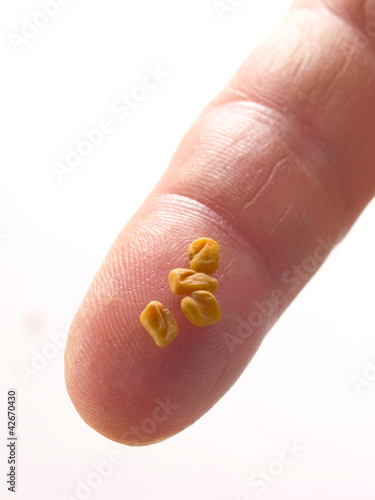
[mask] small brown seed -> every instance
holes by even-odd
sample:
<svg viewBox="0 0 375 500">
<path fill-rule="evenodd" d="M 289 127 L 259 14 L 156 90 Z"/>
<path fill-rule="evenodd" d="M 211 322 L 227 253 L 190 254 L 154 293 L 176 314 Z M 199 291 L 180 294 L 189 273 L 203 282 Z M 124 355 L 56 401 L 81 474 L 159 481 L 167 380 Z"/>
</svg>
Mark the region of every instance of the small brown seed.
<svg viewBox="0 0 375 500">
<path fill-rule="evenodd" d="M 218 322 L 222 316 L 216 299 L 213 294 L 207 291 L 197 291 L 192 293 L 191 297 L 184 297 L 181 302 L 181 307 L 185 315 L 190 322 L 196 326 L 206 326 Z"/>
<path fill-rule="evenodd" d="M 191 269 L 196 270 L 194 271 L 210 274 L 217 270 L 219 262 L 219 246 L 216 241 L 210 238 L 201 238 L 194 241 L 189 245 L 188 250 L 188 255 L 191 261 L 190 264 Z"/>
<path fill-rule="evenodd" d="M 159 347 L 163 347 L 169 344 L 176 336 L 178 332 L 178 325 L 168 309 L 164 309 L 162 303 L 155 301 L 151 301 L 140 315 L 140 320 L 143 325 Z"/>
<path fill-rule="evenodd" d="M 204 273 L 199 273 L 191 269 L 186 269 L 178 268 L 171 271 L 169 275 L 169 284 L 172 292 L 178 295 L 191 295 L 192 292 L 202 290 L 209 291 L 213 293 L 217 290 L 219 285 L 216 279 Z"/>
</svg>

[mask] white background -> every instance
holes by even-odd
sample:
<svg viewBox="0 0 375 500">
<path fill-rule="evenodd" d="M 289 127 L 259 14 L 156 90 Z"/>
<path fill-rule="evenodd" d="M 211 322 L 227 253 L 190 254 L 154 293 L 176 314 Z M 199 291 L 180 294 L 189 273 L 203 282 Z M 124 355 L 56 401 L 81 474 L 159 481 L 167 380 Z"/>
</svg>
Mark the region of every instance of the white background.
<svg viewBox="0 0 375 500">
<path fill-rule="evenodd" d="M 110 499 L 218 500 L 279 499 L 374 499 L 375 431 L 375 380 L 369 381 L 358 395 L 351 381 L 354 375 L 362 376 L 367 358 L 375 363 L 374 270 L 375 241 L 374 237 L 375 203 L 367 208 L 347 237 L 272 330 L 242 377 L 221 401 L 192 427 L 164 443 L 139 449 L 121 446 L 99 435 L 82 421 L 67 397 L 63 376 L 63 349 L 51 348 L 51 335 L 63 333 L 114 238 L 161 176 L 182 136 L 209 100 L 219 91 L 251 49 L 284 15 L 291 2 L 279 0 L 245 0 L 221 18 L 211 0 L 120 2 L 116 0 L 72 0 L 16 54 L 7 36 L 11 31 L 20 35 L 24 15 L 30 20 L 40 8 L 35 0 L 2 1 L 0 8 L 1 53 L 0 244 L 0 353 L 1 359 L 0 426 L 0 498 L 13 498 L 6 490 L 6 390 L 15 387 L 18 391 L 18 498 L 23 500 Z M 64 160 L 66 146 L 75 147 L 85 129 L 97 127 L 102 118 L 111 118 L 116 129 L 71 173 L 59 182 L 50 164 Z M 111 102 L 141 82 L 147 66 L 160 66 L 169 75 L 123 122 L 110 110 Z M 273 467 L 288 440 L 304 447 L 260 495 L 248 480 L 262 467 Z M 95 465 L 108 460 L 113 452 L 120 452 L 122 463 L 104 478 L 95 474 Z M 54 359 L 39 362 L 38 371 L 24 375 L 43 351 Z M 100 485 L 87 492 L 75 490 L 80 483 L 99 479 Z"/>
</svg>

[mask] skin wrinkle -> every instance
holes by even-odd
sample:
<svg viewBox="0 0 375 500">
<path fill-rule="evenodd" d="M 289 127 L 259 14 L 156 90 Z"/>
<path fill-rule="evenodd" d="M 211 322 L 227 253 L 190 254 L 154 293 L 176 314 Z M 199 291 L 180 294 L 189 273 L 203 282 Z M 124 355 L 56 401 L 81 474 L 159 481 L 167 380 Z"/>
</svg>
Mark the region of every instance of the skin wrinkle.
<svg viewBox="0 0 375 500">
<path fill-rule="evenodd" d="M 189 160 L 181 166 L 181 177 L 182 181 L 190 182 L 193 175 L 195 181 L 210 182 L 211 185 L 215 184 L 219 186 L 224 179 L 227 184 L 231 181 L 229 176 L 229 172 L 233 167 L 247 152 L 247 146 L 249 132 L 247 127 L 241 132 L 238 131 L 238 124 L 236 124 L 237 134 L 233 137 L 228 137 L 229 124 L 217 123 L 216 127 L 210 127 L 208 134 L 208 146 L 205 134 L 205 128 L 203 127 L 201 135 L 201 144 L 205 145 L 197 148 L 198 153 L 196 156 L 190 155 Z"/>
<path fill-rule="evenodd" d="M 305 67 L 307 67 L 307 60 L 309 57 L 309 53 L 303 50 L 303 37 L 309 35 L 302 32 L 298 24 L 297 23 L 293 25 L 293 33 L 294 37 L 293 42 L 293 46 L 294 47 L 290 48 L 290 39 L 289 34 L 284 26 L 280 29 L 284 30 L 283 36 L 287 41 L 287 54 L 290 62 L 293 66 L 288 65 L 287 69 L 289 78 L 294 78 L 298 76 L 298 74 L 302 73 Z M 278 43 L 278 51 L 275 55 L 275 57 L 278 57 L 282 48 Z M 298 36 L 296 36 L 296 32 L 298 32 Z"/>
<path fill-rule="evenodd" d="M 346 109 L 349 108 L 350 110 L 350 106 L 353 100 L 355 100 L 357 96 L 353 92 L 353 94 L 345 98 L 343 96 L 340 100 L 336 99 L 336 103 L 337 109 L 340 109 L 341 111 L 342 116 L 345 116 L 347 114 Z M 375 83 L 374 77 L 370 76 L 367 80 L 359 82 L 359 84 L 356 89 L 357 94 L 359 94 L 364 91 L 368 87 L 370 83 L 373 84 Z M 345 67 L 349 66 L 352 64 L 350 59 Z"/>
<path fill-rule="evenodd" d="M 294 111 L 292 111 L 286 102 L 280 102 L 280 96 L 272 96 L 272 102 L 265 102 L 270 106 L 278 110 L 284 114 L 285 113 L 294 121 L 298 118 L 303 127 L 305 126 L 306 122 L 306 117 L 303 117 L 303 108 L 299 108 L 297 114 L 294 109 Z M 263 100 L 269 101 L 270 95 L 261 85 L 257 85 L 254 89 L 254 85 L 251 90 L 252 91 L 247 94 L 251 94 L 255 100 L 259 100 L 261 95 L 263 96 Z M 327 142 L 323 140 L 321 134 L 317 134 L 317 128 L 312 126 L 312 120 L 308 117 L 309 123 L 307 128 L 313 136 L 320 138 L 316 141 L 321 144 Z M 337 164 L 337 160 L 334 159 L 332 153 L 332 148 L 329 148 L 330 152 L 329 157 L 332 160 Z M 236 79 L 235 77 L 232 85 L 236 85 Z M 339 182 L 340 177 L 335 181 Z M 316 21 L 319 22 L 319 17 Z M 327 147 L 324 149 L 327 151 Z"/>
<path fill-rule="evenodd" d="M 335 88 L 340 81 L 341 80 L 345 77 L 345 73 L 350 65 L 351 67 L 351 61 L 346 58 L 345 58 L 341 65 L 339 69 L 336 73 L 333 79 L 328 82 L 328 85 L 324 92 L 325 97 L 326 95 L 326 100 L 329 101 L 333 98 L 335 92 Z"/>
<path fill-rule="evenodd" d="M 276 127 L 276 123 L 280 124 L 280 129 L 289 127 L 296 132 L 290 136 L 298 138 L 299 134 L 303 134 L 303 136 L 307 141 L 312 143 L 312 148 L 316 147 L 320 150 L 322 157 L 327 159 L 327 163 L 332 161 L 333 154 L 327 154 L 327 147 L 321 143 L 317 137 L 313 134 L 311 129 L 300 121 L 298 121 L 296 116 L 292 119 L 290 115 L 285 116 L 279 109 L 271 107 L 268 103 L 264 103 L 256 101 L 250 101 L 244 102 L 234 101 L 235 106 L 245 106 L 247 113 L 247 124 L 249 119 L 256 125 L 257 123 L 271 126 L 269 119 L 278 120 L 271 125 Z M 295 147 L 291 152 L 302 160 L 302 165 L 306 168 L 306 173 L 316 180 L 316 182 L 324 188 L 326 187 L 323 181 L 322 170 L 318 168 L 313 168 L 307 167 L 308 161 L 296 152 Z M 342 203 L 338 202 L 336 193 L 327 187 L 326 192 L 336 206 L 338 210 L 342 209 Z M 259 151 L 257 151 L 257 158 L 261 155 L 262 151 L 267 152 L 269 145 L 264 143 L 264 147 Z M 260 111 L 260 114 L 254 114 L 254 117 L 250 114 L 255 107 L 255 111 Z M 334 183 L 342 186 L 341 180 Z M 293 139 L 293 144 L 297 143 L 297 139 Z M 267 118 L 267 120 L 261 120 L 258 118 Z M 309 166 L 312 163 L 310 158 Z M 262 174 L 260 170 L 259 175 Z M 243 134 L 247 131 L 245 130 Z"/>
<path fill-rule="evenodd" d="M 328 151 L 327 145 L 322 143 L 321 139 L 310 126 L 307 121 L 305 123 L 290 110 L 286 113 L 275 107 L 270 103 L 263 102 L 259 101 L 252 101 L 256 104 L 269 109 L 270 111 L 278 114 L 280 119 L 289 124 L 292 130 L 295 130 L 295 134 L 298 138 L 298 134 L 303 134 L 303 137 L 315 147 L 319 148 L 322 157 L 326 159 L 329 164 L 333 162 L 334 155 Z M 322 169 L 314 165 L 314 169 L 312 162 L 307 163 L 304 158 L 293 149 L 293 154 L 300 158 L 307 174 L 317 182 L 320 186 L 324 188 L 328 195 L 339 210 L 342 209 L 345 213 L 346 211 L 343 207 L 346 203 L 341 202 L 341 198 L 344 200 L 344 194 L 342 194 L 339 202 L 336 192 L 333 190 L 328 188 L 323 180 L 324 178 Z M 340 186 L 340 193 L 344 193 L 344 189 L 341 179 L 336 172 L 335 181 L 336 185 Z M 251 101 L 249 101 L 247 105 L 251 106 Z M 344 214 L 342 218 L 346 218 Z"/>
<path fill-rule="evenodd" d="M 357 93 L 361 93 L 363 91 L 368 87 L 370 83 L 374 85 L 375 81 L 373 76 L 369 76 L 371 77 L 368 77 L 369 81 L 365 80 L 364 82 L 361 82 L 361 87 L 357 87 Z M 340 105 L 338 106 L 342 105 L 342 108 L 349 105 L 356 98 L 356 94 L 352 94 L 343 101 L 337 104 Z M 365 132 L 369 133 L 367 130 Z"/>
<path fill-rule="evenodd" d="M 292 202 L 288 207 L 287 209 L 280 218 L 276 225 L 273 228 L 270 232 L 269 235 L 272 235 L 282 223 L 291 210 L 294 206 L 294 202 Z M 306 208 L 305 210 L 307 210 Z"/>
<path fill-rule="evenodd" d="M 274 165 L 269 173 L 265 182 L 257 191 L 251 200 L 246 203 L 243 208 L 243 212 L 250 208 L 256 203 L 258 199 L 267 188 L 273 181 L 275 174 L 280 168 L 280 166 L 282 166 L 286 163 L 287 163 L 289 158 L 288 157 L 280 160 Z M 288 173 L 290 173 L 290 170 L 288 170 Z"/>
<path fill-rule="evenodd" d="M 330 0 L 314 0 L 321 6 L 321 10 L 325 11 L 335 17 L 346 25 L 353 28 L 357 29 L 364 25 L 368 17 L 367 10 L 374 12 L 373 6 L 369 9 L 367 9 L 367 3 L 373 3 L 373 0 L 352 0 L 345 2 L 345 9 L 344 6 L 344 2 L 339 5 L 337 3 Z M 353 5 L 350 14 L 347 6 Z M 311 3 L 311 0 L 307 0 L 307 3 Z"/>
<path fill-rule="evenodd" d="M 360 72 L 363 67 L 364 62 L 363 61 L 365 54 L 361 54 L 361 62 L 359 65 L 358 63 L 354 64 L 354 67 L 355 71 Z M 342 21 L 341 23 L 340 21 L 341 26 L 345 26 L 345 32 L 346 40 L 348 37 L 348 30 Z M 357 92 L 352 92 L 351 95 L 349 94 L 347 101 L 353 99 L 356 93 Z M 366 72 L 366 78 L 369 78 L 368 74 L 370 73 Z M 372 75 L 374 75 L 374 71 L 371 71 Z M 372 67 L 374 67 L 373 63 L 371 62 Z M 372 76 L 371 80 L 374 81 L 374 79 Z M 353 30 L 350 30 L 352 34 L 353 34 Z M 361 74 L 362 76 L 363 70 Z M 342 95 L 340 92 L 340 96 Z M 370 64 L 370 62 L 367 63 Z"/>
<path fill-rule="evenodd" d="M 238 101 L 242 101 L 246 102 L 249 98 L 249 96 L 242 90 L 234 86 L 230 83 L 225 87 L 225 91 L 228 92 L 228 95 L 233 94 L 234 98 L 229 100 Z"/>
<path fill-rule="evenodd" d="M 304 49 L 304 37 L 308 36 L 309 32 L 312 28 L 312 25 L 304 26 L 303 32 L 297 23 L 288 22 L 287 27 L 282 24 L 275 29 L 273 39 L 272 50 L 268 50 L 267 61 L 267 65 L 262 73 L 259 85 L 254 86 L 250 83 L 253 77 L 251 70 L 245 73 L 241 69 L 248 65 L 249 61 L 245 61 L 240 68 L 241 77 L 239 79 L 239 71 L 235 74 L 227 85 L 232 89 L 237 88 L 239 93 L 246 96 L 245 101 L 253 101 L 262 104 L 262 100 L 257 98 L 257 90 L 259 90 L 258 96 L 263 95 L 265 90 L 262 85 L 263 80 L 268 71 L 269 67 L 276 67 L 278 81 L 283 78 L 284 73 L 290 76 L 291 70 L 295 74 L 296 70 L 292 70 L 294 67 L 299 68 L 302 62 L 298 62 L 298 55 L 302 52 L 302 60 L 310 55 Z M 288 102 L 279 94 L 268 95 L 268 99 L 275 104 L 266 107 L 282 112 L 279 114 L 285 119 L 283 113 L 288 111 Z M 223 102 L 242 101 L 244 99 L 232 99 L 230 95 L 225 95 L 225 101 L 221 93 L 211 101 L 211 106 L 216 106 Z M 288 65 L 283 64 L 285 59 L 288 59 Z M 262 60 L 263 66 L 266 62 Z M 254 54 L 258 51 L 255 49 Z M 290 16 L 294 15 L 291 12 Z M 290 36 L 292 31 L 293 36 Z M 267 42 L 267 39 L 263 42 Z"/>
<path fill-rule="evenodd" d="M 218 181 L 220 182 L 228 176 L 240 159 L 244 158 L 247 153 L 248 134 L 248 130 L 246 129 L 239 134 L 235 136 L 232 140 L 230 152 L 228 152 L 228 145 L 225 146 L 225 140 L 223 140 L 224 147 L 223 154 L 225 151 L 225 165 L 221 164 L 219 160 L 217 165 L 221 166 L 217 176 Z M 224 128 L 221 133 L 224 139 L 227 138 L 227 129 Z M 215 150 L 214 155 L 216 156 Z M 217 143 L 214 145 L 217 146 Z"/>
<path fill-rule="evenodd" d="M 211 170 L 212 174 L 217 181 L 220 181 L 218 185 L 222 185 L 223 181 L 230 191 L 231 189 L 231 183 L 236 181 L 236 174 L 232 181 L 228 181 L 228 172 L 231 167 L 235 175 L 234 167 L 239 159 L 244 158 L 244 152 L 248 150 L 247 144 L 248 140 L 247 137 L 249 133 L 248 125 L 244 131 L 236 134 L 236 138 L 232 140 L 232 145 L 225 147 L 225 163 L 214 162 L 214 171 Z M 198 176 L 196 176 L 197 168 L 194 166 L 195 158 L 192 159 L 193 166 L 188 168 L 191 176 L 191 172 L 193 172 L 194 178 L 194 184 L 198 178 L 202 178 L 203 182 L 207 184 L 209 182 L 212 187 L 212 176 L 207 181 L 205 176 L 197 172 Z M 210 141 L 216 141 L 217 136 L 228 135 L 228 129 L 220 130 L 215 129 L 214 133 L 211 133 Z M 232 213 L 221 205 L 220 208 L 221 212 L 228 212 L 229 217 Z M 220 175 L 216 177 L 215 169 L 220 168 Z M 238 195 L 238 189 L 236 188 L 232 193 Z M 204 141 L 204 129 L 202 132 L 202 141 Z M 190 190 L 185 190 L 185 194 L 189 195 Z M 244 147 L 241 143 L 245 141 Z M 262 146 L 266 149 L 267 145 Z M 233 149 L 235 145 L 237 149 Z M 209 168 L 207 164 L 205 168 Z"/>
</svg>

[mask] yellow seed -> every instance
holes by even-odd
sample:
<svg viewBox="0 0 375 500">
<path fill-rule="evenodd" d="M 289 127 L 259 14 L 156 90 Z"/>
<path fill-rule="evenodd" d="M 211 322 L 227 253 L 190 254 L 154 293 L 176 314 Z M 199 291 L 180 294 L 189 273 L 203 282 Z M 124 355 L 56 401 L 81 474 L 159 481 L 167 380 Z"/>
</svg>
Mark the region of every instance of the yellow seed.
<svg viewBox="0 0 375 500">
<path fill-rule="evenodd" d="M 194 271 L 210 274 L 217 270 L 219 261 L 219 246 L 216 241 L 210 238 L 200 238 L 191 243 L 188 248 L 188 255 L 191 261 L 190 264 L 191 269 L 196 270 Z"/>
<path fill-rule="evenodd" d="M 181 307 L 188 320 L 196 326 L 206 326 L 218 322 L 222 316 L 216 299 L 213 294 L 207 291 L 197 291 L 192 293 L 191 297 L 184 297 L 181 302 Z"/>
<path fill-rule="evenodd" d="M 191 269 L 185 269 L 179 268 L 171 271 L 169 275 L 169 284 L 172 292 L 178 295 L 189 295 L 195 291 L 202 290 L 209 291 L 213 293 L 217 290 L 219 285 L 216 279 L 204 273 L 199 273 Z"/>
<path fill-rule="evenodd" d="M 162 303 L 155 301 L 151 301 L 140 315 L 140 320 L 143 325 L 159 347 L 163 347 L 169 344 L 176 336 L 178 332 L 178 325 L 168 309 L 164 309 Z"/>
</svg>

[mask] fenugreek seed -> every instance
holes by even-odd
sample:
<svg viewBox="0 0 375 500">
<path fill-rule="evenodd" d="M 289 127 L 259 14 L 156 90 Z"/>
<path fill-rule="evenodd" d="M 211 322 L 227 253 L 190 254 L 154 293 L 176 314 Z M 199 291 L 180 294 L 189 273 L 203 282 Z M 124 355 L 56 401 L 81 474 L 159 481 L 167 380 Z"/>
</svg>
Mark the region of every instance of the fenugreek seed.
<svg viewBox="0 0 375 500">
<path fill-rule="evenodd" d="M 151 301 L 140 315 L 140 320 L 157 345 L 163 347 L 169 344 L 176 336 L 178 332 L 178 325 L 168 309 L 164 309 L 162 303 L 155 301 Z"/>
<path fill-rule="evenodd" d="M 222 316 L 216 299 L 213 294 L 207 291 L 197 291 L 192 293 L 191 297 L 184 297 L 181 302 L 181 307 L 185 315 L 190 322 L 196 326 L 206 326 L 218 322 Z"/>
<path fill-rule="evenodd" d="M 191 269 L 178 268 L 171 271 L 169 275 L 169 284 L 172 292 L 178 295 L 191 295 L 192 292 L 201 290 L 208 291 L 213 293 L 217 290 L 219 285 L 216 279 L 204 273 L 199 273 Z"/>
<path fill-rule="evenodd" d="M 188 248 L 188 255 L 191 261 L 190 264 L 191 269 L 196 270 L 194 271 L 210 274 L 217 270 L 219 262 L 219 246 L 216 241 L 210 238 L 200 238 L 191 243 Z"/>
</svg>

